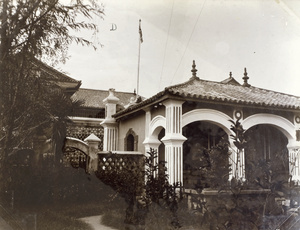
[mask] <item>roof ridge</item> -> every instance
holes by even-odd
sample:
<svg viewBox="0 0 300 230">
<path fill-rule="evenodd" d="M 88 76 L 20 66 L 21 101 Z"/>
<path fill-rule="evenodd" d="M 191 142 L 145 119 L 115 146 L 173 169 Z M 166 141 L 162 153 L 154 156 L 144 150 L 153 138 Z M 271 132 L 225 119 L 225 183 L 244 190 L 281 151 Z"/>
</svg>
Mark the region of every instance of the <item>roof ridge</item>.
<svg viewBox="0 0 300 230">
<path fill-rule="evenodd" d="M 286 93 L 273 90 L 269 89 L 262 88 L 251 85 L 251 86 L 247 88 L 252 88 L 266 91 L 276 93 L 283 95 L 290 96 L 297 98 L 300 98 L 300 96 L 290 94 Z M 221 81 L 222 82 L 208 80 L 204 79 L 198 79 L 201 81 L 209 82 L 213 83 L 222 84 L 231 85 L 229 84 L 224 83 Z M 238 85 L 233 85 L 231 86 L 237 87 L 246 88 L 246 87 L 240 84 Z M 234 79 L 233 76 L 232 78 Z"/>
<path fill-rule="evenodd" d="M 166 88 L 162 91 L 160 92 L 166 91 L 170 89 L 182 86 L 185 86 L 195 81 L 195 80 L 198 81 L 202 81 L 202 79 L 196 78 L 190 78 L 190 79 L 182 83 L 176 84 L 171 86 L 165 87 Z"/>
<path fill-rule="evenodd" d="M 99 91 L 108 92 L 108 90 L 101 89 L 97 89 L 85 88 L 79 88 L 79 90 L 86 90 L 93 91 L 91 90 L 95 91 Z M 123 93 L 130 94 L 134 94 L 134 92 L 130 92 L 120 91 L 115 91 L 115 93 Z"/>
<path fill-rule="evenodd" d="M 79 88 L 79 90 L 83 90 L 96 91 L 103 91 L 108 92 L 108 90 L 97 89 L 85 88 L 81 88 L 83 87 Z"/>
</svg>

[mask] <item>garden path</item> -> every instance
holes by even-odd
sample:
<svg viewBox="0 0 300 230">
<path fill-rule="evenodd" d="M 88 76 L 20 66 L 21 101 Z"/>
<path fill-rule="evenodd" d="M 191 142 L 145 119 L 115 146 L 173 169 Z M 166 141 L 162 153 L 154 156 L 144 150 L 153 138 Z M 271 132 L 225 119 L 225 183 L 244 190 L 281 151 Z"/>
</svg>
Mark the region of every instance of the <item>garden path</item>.
<svg viewBox="0 0 300 230">
<path fill-rule="evenodd" d="M 102 224 L 102 215 L 98 215 L 96 216 L 92 216 L 81 218 L 79 219 L 81 220 L 88 224 L 95 230 L 117 230 L 115 229 L 110 227 Z"/>
</svg>

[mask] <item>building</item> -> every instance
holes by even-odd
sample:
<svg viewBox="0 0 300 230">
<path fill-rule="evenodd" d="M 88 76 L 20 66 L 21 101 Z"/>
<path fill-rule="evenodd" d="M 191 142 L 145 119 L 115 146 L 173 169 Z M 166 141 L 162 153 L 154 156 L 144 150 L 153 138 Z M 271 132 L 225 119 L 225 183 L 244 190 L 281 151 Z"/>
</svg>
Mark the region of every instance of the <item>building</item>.
<svg viewBox="0 0 300 230">
<path fill-rule="evenodd" d="M 206 151 L 211 149 L 224 139 L 230 143 L 228 149 L 231 153 L 225 161 L 231 165 L 228 180 L 235 178 L 242 180 L 249 180 L 261 162 L 267 162 L 279 177 L 279 180 L 299 182 L 300 174 L 300 97 L 258 88 L 250 85 L 247 72 L 245 68 L 242 85 L 230 74 L 223 82 L 216 82 L 203 80 L 198 77 L 195 63 L 192 64 L 192 75 L 186 82 L 168 87 L 162 91 L 147 99 L 139 97 L 133 93 L 115 92 L 114 88 L 107 91 L 101 90 L 81 89 L 77 86 L 68 87 L 72 101 L 81 101 L 81 106 L 70 114 L 73 123 L 68 127 L 67 136 L 73 138 L 73 144 L 78 140 L 79 145 L 87 145 L 89 136 L 93 134 L 98 147 L 95 151 L 105 151 L 134 153 L 138 152 L 145 154 L 152 148 L 158 151 L 159 161 L 165 161 L 170 183 L 182 182 L 184 186 L 193 187 L 197 186 L 197 178 L 192 178 L 191 172 L 205 161 L 208 156 Z M 231 137 L 235 133 L 231 131 L 232 122 L 237 120 L 241 123 L 249 140 L 248 147 L 239 154 Z M 90 154 L 81 150 L 81 154 Z"/>
<path fill-rule="evenodd" d="M 230 75 L 228 78 L 221 82 L 203 80 L 198 77 L 195 63 L 193 63 L 192 74 L 191 78 L 186 82 L 168 87 L 151 97 L 119 111 L 115 110 L 119 99 L 111 90 L 109 95 L 104 101 L 107 110 L 105 119 L 101 124 L 104 128 L 104 151 L 138 151 L 144 154 L 151 148 L 158 149 L 159 160 L 165 160 L 170 183 L 181 182 L 186 186 L 193 186 L 196 182 L 189 178 L 189 172 L 192 167 L 191 162 L 199 161 L 200 156 L 204 154 L 203 149 L 209 149 L 217 145 L 220 140 L 225 138 L 229 141 L 231 154 L 228 161 L 232 167 L 228 179 L 236 178 L 243 180 L 249 179 L 259 162 L 263 161 L 271 164 L 278 175 L 284 180 L 300 181 L 300 175 L 300 97 L 289 95 L 255 87 L 249 84 L 249 78 L 245 69 L 242 85 Z M 231 129 L 232 122 L 238 120 L 246 131 L 245 134 L 249 137 L 250 141 L 247 149 L 238 155 L 233 141 L 230 137 L 233 133 Z"/>
</svg>

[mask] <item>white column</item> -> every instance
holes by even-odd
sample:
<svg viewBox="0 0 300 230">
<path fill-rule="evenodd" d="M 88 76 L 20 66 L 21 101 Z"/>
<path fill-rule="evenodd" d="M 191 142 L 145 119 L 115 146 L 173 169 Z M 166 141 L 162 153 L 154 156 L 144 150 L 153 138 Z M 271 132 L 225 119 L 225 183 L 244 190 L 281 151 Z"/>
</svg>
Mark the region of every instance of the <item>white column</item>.
<svg viewBox="0 0 300 230">
<path fill-rule="evenodd" d="M 145 139 L 143 143 L 145 147 L 145 154 L 147 157 L 147 154 L 150 150 L 151 148 L 157 151 L 157 157 L 154 161 L 154 164 L 158 165 L 158 158 L 159 154 L 158 150 L 159 146 L 161 143 L 162 142 L 158 140 L 158 136 L 151 136 L 150 130 L 151 116 L 151 112 L 150 108 L 145 108 L 147 109 L 144 109 L 146 113 L 145 114 Z M 155 176 L 158 175 L 158 170 L 155 174 Z"/>
<path fill-rule="evenodd" d="M 289 172 L 291 181 L 292 181 L 299 185 L 300 183 L 300 123 L 299 114 L 295 114 L 294 120 L 295 130 L 295 135 L 294 137 L 289 139 L 288 147 L 289 153 Z"/>
<path fill-rule="evenodd" d="M 231 154 L 229 158 L 229 162 L 231 165 L 231 171 L 229 175 L 229 182 L 233 177 L 236 178 L 238 180 L 246 181 L 245 172 L 245 154 L 244 150 L 241 150 L 239 151 L 234 144 L 230 141 L 230 148 Z"/>
<path fill-rule="evenodd" d="M 233 140 L 232 140 L 229 135 L 228 139 L 229 137 L 231 155 L 229 157 L 229 163 L 231 166 L 231 171 L 229 175 L 229 181 L 233 180 L 232 179 L 232 178 L 236 178 L 238 180 L 244 181 L 246 180 L 245 171 L 245 151 L 244 149 L 240 150 L 234 145 Z M 235 122 L 236 122 L 238 119 L 240 123 L 243 124 L 243 113 L 241 109 L 235 109 L 233 112 L 233 118 Z M 236 134 L 232 132 L 232 136 Z"/>
<path fill-rule="evenodd" d="M 161 143 L 156 137 L 156 139 L 152 138 L 147 138 L 143 143 L 145 146 L 145 155 L 148 156 L 149 156 L 148 153 L 150 150 L 151 147 L 152 149 L 156 150 L 157 154 L 157 158 L 154 159 L 154 164 L 157 165 L 158 165 L 159 162 L 158 161 L 159 151 L 158 153 L 158 148 Z M 158 175 L 158 170 L 157 168 L 157 172 L 154 173 L 154 176 Z"/>
<path fill-rule="evenodd" d="M 244 181 L 246 180 L 245 173 L 245 152 L 246 151 L 242 150 L 239 152 L 238 167 L 238 175 L 237 173 L 239 180 L 240 178 L 243 182 Z"/>
<path fill-rule="evenodd" d="M 229 181 L 230 181 L 235 177 L 236 173 L 236 165 L 235 163 L 237 159 L 237 155 L 235 149 L 235 147 L 232 141 L 230 139 L 230 150 L 228 150 L 232 153 L 229 156 L 229 164 L 231 165 L 231 169 L 229 173 Z"/>
<path fill-rule="evenodd" d="M 297 147 L 288 147 L 289 153 L 289 173 L 291 177 L 291 181 L 298 182 L 300 182 L 300 148 L 299 146 Z"/>
<path fill-rule="evenodd" d="M 161 139 L 165 145 L 165 158 L 166 162 L 167 172 L 169 176 L 169 183 L 172 184 L 178 182 L 183 183 L 183 149 L 182 147 L 183 143 L 186 139 L 182 134 L 182 101 L 169 100 L 163 103 L 166 108 L 166 135 Z"/>
<path fill-rule="evenodd" d="M 117 150 L 117 146 L 118 142 L 117 143 L 118 137 L 118 133 L 117 124 L 115 123 L 101 123 L 101 124 L 104 128 L 104 136 L 103 147 L 103 151 L 115 151 Z"/>
<path fill-rule="evenodd" d="M 145 132 L 145 139 L 143 143 L 145 147 L 145 155 L 150 149 L 151 148 L 158 148 L 160 142 L 159 141 L 157 138 L 155 139 L 152 137 L 150 137 L 150 131 L 149 131 L 151 119 L 151 112 L 149 108 L 148 108 L 146 109 L 145 110 L 145 128 L 144 126 Z"/>
<path fill-rule="evenodd" d="M 116 112 L 116 107 L 119 101 L 119 100 L 114 94 L 115 89 L 109 89 L 109 93 L 108 97 L 103 100 L 104 104 L 105 104 L 106 114 L 105 119 L 101 124 L 104 128 L 104 133 L 103 150 L 106 151 L 113 151 L 117 150 L 118 142 L 117 143 L 118 137 L 118 124 L 114 118 L 113 117 L 113 116 Z"/>
</svg>

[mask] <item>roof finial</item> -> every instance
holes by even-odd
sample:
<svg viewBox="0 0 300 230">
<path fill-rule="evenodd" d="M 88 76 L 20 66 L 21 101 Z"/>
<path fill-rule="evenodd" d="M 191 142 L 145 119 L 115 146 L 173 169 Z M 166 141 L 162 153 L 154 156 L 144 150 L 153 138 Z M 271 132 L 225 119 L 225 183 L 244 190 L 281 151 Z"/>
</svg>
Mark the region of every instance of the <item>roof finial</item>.
<svg viewBox="0 0 300 230">
<path fill-rule="evenodd" d="M 230 78 L 232 78 L 232 72 L 229 73 Z"/>
<path fill-rule="evenodd" d="M 192 74 L 192 78 L 190 79 L 193 79 L 198 78 L 196 72 L 197 74 L 197 69 L 194 67 L 196 67 L 195 60 L 193 60 L 192 71 L 191 69 Z"/>
<path fill-rule="evenodd" d="M 248 82 L 249 77 L 248 77 L 246 68 L 244 68 L 244 75 L 243 79 L 244 81 L 243 86 L 247 87 L 251 86 L 250 85 Z"/>
</svg>

